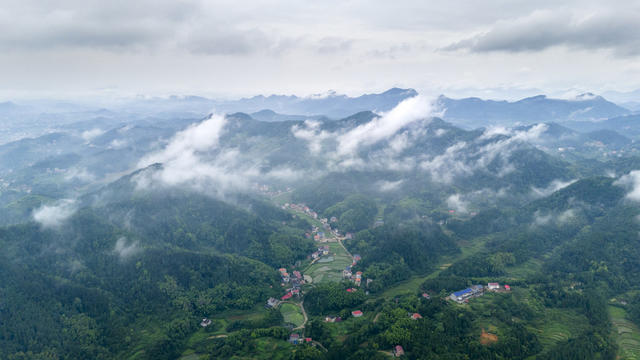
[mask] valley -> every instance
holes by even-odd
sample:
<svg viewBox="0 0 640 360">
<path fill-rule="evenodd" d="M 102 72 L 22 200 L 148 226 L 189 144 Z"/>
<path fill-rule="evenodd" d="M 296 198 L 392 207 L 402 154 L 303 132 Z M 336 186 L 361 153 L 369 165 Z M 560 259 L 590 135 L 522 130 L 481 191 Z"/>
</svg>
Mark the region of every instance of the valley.
<svg viewBox="0 0 640 360">
<path fill-rule="evenodd" d="M 0 156 L 14 163 L 3 179 L 9 185 L 1 195 L 4 226 L 0 228 L 1 268 L 7 281 L 0 286 L 3 329 L 0 335 L 5 358 L 42 358 L 53 351 L 60 358 L 195 359 L 225 358 L 336 359 L 385 359 L 391 356 L 547 359 L 633 357 L 639 309 L 636 295 L 640 268 L 636 238 L 638 230 L 636 143 L 607 132 L 583 133 L 552 122 L 513 127 L 465 129 L 443 119 L 406 111 L 426 106 L 410 97 L 383 115 L 365 111 L 341 119 L 269 116 L 264 122 L 244 113 L 214 114 L 179 122 L 118 126 L 88 140 L 72 133 L 0 145 Z M 13 149 L 58 149 L 55 159 L 40 150 L 13 157 Z M 597 148 L 576 146 L 586 138 L 599 142 Z M 620 293 L 625 304 L 609 302 Z M 550 106 L 569 105 L 549 99 Z"/>
</svg>

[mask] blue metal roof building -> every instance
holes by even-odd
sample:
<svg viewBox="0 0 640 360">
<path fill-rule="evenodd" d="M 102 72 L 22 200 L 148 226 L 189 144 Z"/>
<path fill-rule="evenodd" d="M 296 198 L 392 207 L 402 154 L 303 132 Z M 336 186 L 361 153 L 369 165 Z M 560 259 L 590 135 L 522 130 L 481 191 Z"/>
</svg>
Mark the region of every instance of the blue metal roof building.
<svg viewBox="0 0 640 360">
<path fill-rule="evenodd" d="M 457 292 L 455 292 L 452 294 L 456 297 L 460 297 L 465 294 L 471 293 L 473 291 L 469 288 L 465 289 Z"/>
</svg>

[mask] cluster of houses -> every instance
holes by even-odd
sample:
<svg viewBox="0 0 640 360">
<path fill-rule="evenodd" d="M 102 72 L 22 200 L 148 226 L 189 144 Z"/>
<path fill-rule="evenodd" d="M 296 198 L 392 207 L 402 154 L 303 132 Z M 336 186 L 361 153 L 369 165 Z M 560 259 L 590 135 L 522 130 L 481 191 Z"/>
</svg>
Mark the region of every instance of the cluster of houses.
<svg viewBox="0 0 640 360">
<path fill-rule="evenodd" d="M 312 343 L 312 338 L 308 337 L 307 338 L 303 338 L 300 334 L 296 333 L 292 333 L 291 335 L 290 333 L 289 341 L 290 343 L 296 345 L 306 343 Z"/>
<path fill-rule="evenodd" d="M 299 271 L 293 271 L 292 276 L 288 273 L 286 268 L 280 268 L 279 271 L 281 275 L 282 281 L 282 285 L 289 284 L 290 288 L 287 289 L 287 293 L 281 297 L 282 301 L 288 300 L 294 296 L 300 297 L 301 293 L 300 287 L 305 283 L 304 279 L 302 275 Z M 269 307 L 274 307 L 273 305 Z"/>
<path fill-rule="evenodd" d="M 494 282 L 492 283 L 488 283 L 486 288 L 488 291 L 497 292 L 507 292 L 511 290 L 510 286 L 505 284 L 505 285 L 502 286 L 498 283 Z"/>
<path fill-rule="evenodd" d="M 313 226 L 311 231 L 305 233 L 306 238 L 321 242 L 328 241 L 329 239 L 326 235 L 326 233 L 316 226 Z"/>
<path fill-rule="evenodd" d="M 452 293 L 449 297 L 450 299 L 459 303 L 467 303 L 471 298 L 478 297 L 484 295 L 485 291 L 498 292 L 507 292 L 511 290 L 511 288 L 509 285 L 505 285 L 501 286 L 499 283 L 493 282 L 492 283 L 488 283 L 486 287 L 482 285 L 473 285 L 469 288 Z"/>
<path fill-rule="evenodd" d="M 303 213 L 315 219 L 318 219 L 318 214 L 307 206 L 303 204 L 293 204 L 285 203 L 282 208 L 282 209 L 286 210 L 287 209 L 291 209 L 295 211 Z"/>
<path fill-rule="evenodd" d="M 352 268 L 361 260 L 361 256 L 358 254 L 354 254 L 353 256 L 353 260 L 351 265 L 345 267 L 343 271 L 343 278 L 345 279 L 354 281 L 354 282 L 356 286 L 360 286 L 361 285 L 362 277 L 362 272 L 358 271 L 354 274 L 353 275 Z M 370 281 L 370 279 L 367 280 L 367 286 Z"/>
<path fill-rule="evenodd" d="M 285 192 L 284 190 L 275 189 L 269 186 L 270 185 L 261 184 L 257 184 L 257 183 L 253 185 L 255 189 L 264 195 L 271 197 L 274 197 L 280 195 Z M 288 192 L 292 191 L 291 187 L 286 187 L 286 192 Z"/>
<path fill-rule="evenodd" d="M 336 236 L 340 236 L 340 232 L 339 231 L 334 224 L 333 228 L 331 224 L 331 223 L 335 223 L 339 220 L 334 216 L 329 219 L 325 218 L 321 218 L 320 221 L 324 230 L 330 232 L 334 235 Z"/>
<path fill-rule="evenodd" d="M 320 246 L 316 249 L 318 250 L 314 252 L 309 256 L 313 259 L 317 259 L 321 257 L 322 256 L 327 256 L 329 255 L 329 251 L 330 249 L 328 245 L 322 245 L 324 246 Z"/>
</svg>

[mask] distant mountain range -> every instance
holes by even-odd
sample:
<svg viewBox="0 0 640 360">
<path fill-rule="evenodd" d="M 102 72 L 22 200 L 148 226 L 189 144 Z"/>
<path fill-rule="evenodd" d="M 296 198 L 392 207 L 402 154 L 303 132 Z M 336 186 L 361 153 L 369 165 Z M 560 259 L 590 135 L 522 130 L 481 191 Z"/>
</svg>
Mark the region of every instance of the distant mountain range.
<svg viewBox="0 0 640 360">
<path fill-rule="evenodd" d="M 327 94 L 302 97 L 291 95 L 261 95 L 234 100 L 219 100 L 196 96 L 178 96 L 130 99 L 108 107 L 74 103 L 66 101 L 52 101 L 0 102 L 0 119 L 5 127 L 0 130 L 0 144 L 26 137 L 39 136 L 63 127 L 82 127 L 86 130 L 97 128 L 113 128 L 120 124 L 133 122 L 147 126 L 163 126 L 178 127 L 204 117 L 210 113 L 244 113 L 259 121 L 270 122 L 341 119 L 360 112 L 369 111 L 379 114 L 390 110 L 404 100 L 415 96 L 419 93 L 413 89 L 392 88 L 381 93 L 366 94 L 356 97 L 331 92 Z M 436 99 L 437 110 L 442 111 L 442 118 L 450 123 L 469 129 L 499 125 L 509 127 L 541 123 L 557 122 L 578 131 L 607 129 L 619 131 L 624 128 L 640 128 L 634 124 L 637 114 L 632 110 L 638 108 L 633 102 L 635 93 L 610 93 L 619 100 L 617 104 L 602 97 L 589 93 L 582 94 L 573 99 L 556 99 L 541 95 L 514 101 L 480 99 L 475 97 L 455 99 L 442 95 Z M 620 106 L 622 100 L 629 108 Z M 640 135 L 633 130 L 631 136 Z"/>
<path fill-rule="evenodd" d="M 541 122 L 590 121 L 607 119 L 632 114 L 630 110 L 615 104 L 602 97 L 589 93 L 585 93 L 573 99 L 555 99 L 542 95 L 526 98 L 515 102 L 490 100 L 485 100 L 478 98 L 452 99 L 445 96 L 440 96 L 437 101 L 439 107 L 445 111 L 444 118 L 456 124 L 467 127 L 474 128 L 483 126 L 498 125 L 512 126 L 516 124 L 527 124 Z"/>
<path fill-rule="evenodd" d="M 365 111 L 384 112 L 390 110 L 403 100 L 417 95 L 416 90 L 409 89 L 392 88 L 382 93 L 376 94 L 367 94 L 357 97 L 351 97 L 330 92 L 330 94 L 305 97 L 278 95 L 265 96 L 261 95 L 218 104 L 218 109 L 228 112 L 256 112 L 267 109 L 277 113 L 309 115 L 324 115 L 330 118 L 342 118 L 358 112 Z"/>
</svg>

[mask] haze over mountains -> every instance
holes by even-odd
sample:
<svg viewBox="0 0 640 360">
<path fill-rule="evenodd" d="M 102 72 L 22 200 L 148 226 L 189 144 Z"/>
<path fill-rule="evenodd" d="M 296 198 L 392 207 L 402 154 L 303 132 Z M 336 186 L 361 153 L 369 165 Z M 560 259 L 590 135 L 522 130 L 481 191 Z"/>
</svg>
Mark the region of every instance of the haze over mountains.
<svg viewBox="0 0 640 360">
<path fill-rule="evenodd" d="M 3 104 L 7 137 L 0 147 L 0 267 L 7 280 L 0 284 L 0 357 L 18 358 L 91 358 L 172 359 L 195 354 L 199 357 L 259 357 L 259 344 L 269 343 L 282 358 L 295 358 L 305 349 L 318 358 L 337 359 L 346 354 L 376 356 L 381 352 L 362 344 L 371 340 L 384 350 L 402 343 L 408 353 L 438 356 L 477 354 L 478 358 L 560 358 L 578 342 L 589 358 L 617 353 L 607 313 L 607 298 L 618 297 L 630 304 L 624 311 L 640 314 L 634 291 L 640 288 L 640 249 L 637 244 L 640 178 L 640 120 L 632 111 L 589 93 L 570 100 L 538 96 L 513 102 L 477 99 L 426 98 L 411 90 L 395 89 L 353 98 L 332 94 L 322 97 L 262 96 L 234 101 L 218 101 L 197 97 L 138 99 L 107 108 L 60 103 Z M 265 310 L 265 300 L 289 295 L 279 268 L 295 269 L 311 279 L 291 303 L 308 312 L 300 329 L 283 309 Z M 446 300 L 450 293 L 470 285 L 495 281 L 510 282 L 513 293 L 490 293 L 468 306 Z M 319 344 L 298 348 L 284 341 L 293 333 L 309 335 Z M 476 339 L 489 323 L 500 338 L 490 347 Z M 558 316 L 577 325 L 546 336 L 547 324 L 558 322 Z M 332 251 L 317 264 L 311 256 L 328 239 Z M 363 283 L 343 274 L 347 265 L 362 273 Z M 345 316 L 345 324 L 325 324 L 326 317 Z M 211 328 L 198 327 L 203 317 L 215 320 Z M 349 315 L 364 308 L 366 315 L 359 320 Z M 419 313 L 423 320 L 409 320 L 406 313 Z"/>
</svg>

